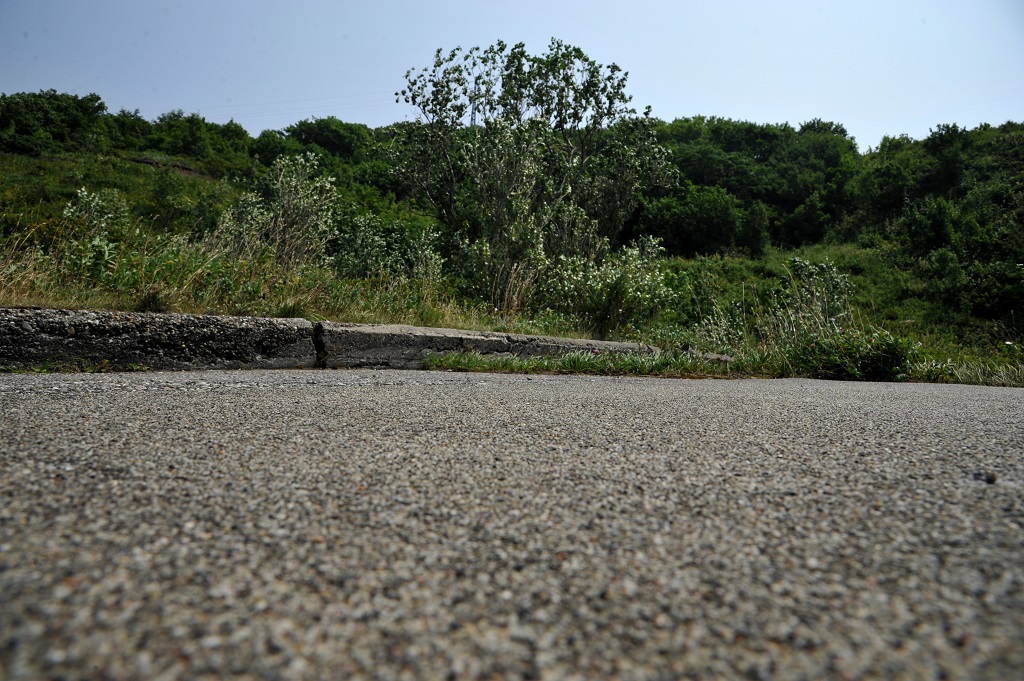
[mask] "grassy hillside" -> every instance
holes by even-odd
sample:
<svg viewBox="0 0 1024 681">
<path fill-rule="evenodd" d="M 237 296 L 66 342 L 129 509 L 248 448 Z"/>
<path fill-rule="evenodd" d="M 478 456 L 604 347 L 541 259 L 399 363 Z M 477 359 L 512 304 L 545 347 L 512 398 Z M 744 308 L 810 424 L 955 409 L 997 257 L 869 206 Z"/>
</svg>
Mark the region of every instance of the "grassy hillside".
<svg viewBox="0 0 1024 681">
<path fill-rule="evenodd" d="M 660 368 L 637 361 L 627 367 L 576 363 L 579 370 L 1020 383 L 1024 334 L 1024 125 L 1008 124 L 969 131 L 943 125 L 922 143 L 900 137 L 859 156 L 840 125 L 812 122 L 798 129 L 713 119 L 682 119 L 647 131 L 630 128 L 663 162 L 656 177 L 635 176 L 634 194 L 609 186 L 609 176 L 572 176 L 581 204 L 552 202 L 550 177 L 537 164 L 526 177 L 497 167 L 453 166 L 448 196 L 430 195 L 437 170 L 417 124 L 374 130 L 328 118 L 299 123 L 252 139 L 241 127 L 208 123 L 175 111 L 151 123 L 131 113 L 106 114 L 101 102 L 51 92 L 0 97 L 0 304 L 303 317 L 358 322 L 389 322 L 652 341 L 666 350 Z M 456 131 L 459 143 L 500 156 L 509 137 L 472 138 L 476 130 Z M 735 360 L 709 364 L 697 358 L 710 353 Z M 655 134 L 665 145 L 662 157 L 653 146 Z"/>
</svg>

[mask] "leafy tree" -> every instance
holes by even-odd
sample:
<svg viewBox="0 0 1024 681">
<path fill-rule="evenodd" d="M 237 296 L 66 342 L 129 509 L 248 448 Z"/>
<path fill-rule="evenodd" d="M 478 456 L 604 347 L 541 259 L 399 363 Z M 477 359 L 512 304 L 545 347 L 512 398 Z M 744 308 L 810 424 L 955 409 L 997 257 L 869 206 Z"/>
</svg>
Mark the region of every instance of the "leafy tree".
<svg viewBox="0 0 1024 681">
<path fill-rule="evenodd" d="M 657 129 L 658 138 L 672 153 L 672 159 L 682 177 L 698 185 L 721 186 L 745 202 L 770 201 L 781 183 L 776 174 L 774 164 L 796 133 L 789 125 L 763 125 L 714 117 L 697 116 L 659 125 Z"/>
<path fill-rule="evenodd" d="M 762 257 L 770 244 L 770 226 L 772 217 L 771 210 L 768 205 L 760 201 L 756 201 L 743 212 L 735 241 L 737 247 L 747 252 L 751 257 L 756 258 Z"/>
<path fill-rule="evenodd" d="M 909 203 L 901 216 L 893 222 L 892 228 L 894 235 L 904 250 L 916 257 L 922 257 L 934 250 L 951 246 L 956 232 L 960 231 L 965 217 L 955 203 L 940 197 L 929 196 L 920 201 Z"/>
<path fill-rule="evenodd" d="M 133 151 L 143 149 L 152 131 L 152 124 L 142 117 L 138 109 L 131 111 L 122 108 L 117 114 L 104 116 L 102 121 L 108 143 L 112 148 Z"/>
<path fill-rule="evenodd" d="M 314 147 L 322 151 L 349 162 L 361 160 L 371 146 L 372 140 L 369 128 L 360 124 L 345 123 L 332 116 L 325 118 L 302 120 L 284 129 L 287 136 L 307 148 Z"/>
<path fill-rule="evenodd" d="M 198 114 L 194 113 L 186 116 L 181 109 L 162 114 L 158 117 L 153 126 L 150 148 L 154 148 L 172 155 L 190 157 L 199 160 L 206 159 L 212 151 L 205 120 Z"/>
<path fill-rule="evenodd" d="M 280 130 L 264 130 L 258 137 L 253 140 L 249 147 L 250 153 L 258 162 L 266 166 L 272 166 L 280 156 L 295 155 L 303 153 L 303 145 Z"/>
<path fill-rule="evenodd" d="M 964 177 L 966 161 L 964 149 L 970 142 L 968 131 L 954 124 L 950 125 L 942 124 L 937 126 L 923 142 L 923 146 L 935 161 L 931 171 L 925 179 L 926 186 L 929 192 L 941 195 L 948 195 L 960 184 Z"/>
<path fill-rule="evenodd" d="M 782 223 L 782 232 L 785 242 L 791 244 L 799 244 L 816 243 L 823 240 L 829 227 L 832 223 L 828 212 L 828 208 L 818 192 L 813 192 Z"/>
<path fill-rule="evenodd" d="M 218 151 L 236 154 L 247 154 L 251 139 L 246 129 L 232 119 L 228 123 L 221 125 L 207 123 L 213 142 Z"/>
<path fill-rule="evenodd" d="M 637 116 L 625 91 L 627 76 L 617 65 L 604 66 L 587 57 L 580 49 L 552 39 L 546 54 L 530 56 L 522 43 L 511 47 L 501 42 L 485 49 L 437 51 L 432 67 L 406 72 L 406 87 L 395 96 L 417 109 L 417 123 L 395 128 L 397 148 L 405 156 L 401 169 L 420 198 L 434 207 L 440 220 L 466 244 L 482 292 L 498 307 L 510 311 L 527 301 L 548 260 L 558 255 L 583 256 L 592 261 L 602 255 L 636 205 L 642 188 L 664 168 L 664 153 L 653 135 L 653 122 L 647 115 Z"/>
<path fill-rule="evenodd" d="M 209 146 L 209 152 L 202 165 L 208 174 L 219 177 L 229 176 L 242 177 L 252 177 L 254 170 L 249 153 L 249 146 L 252 140 L 245 128 L 231 119 L 228 123 L 220 124 L 203 121 L 206 129 L 205 133 Z"/>
<path fill-rule="evenodd" d="M 667 252 L 672 255 L 689 256 L 727 251 L 734 245 L 741 216 L 738 200 L 722 187 L 696 185 L 686 180 L 673 195 L 645 203 L 641 220 L 645 226 L 643 231 L 663 240 Z"/>
<path fill-rule="evenodd" d="M 715 234 L 685 240 L 700 252 L 713 252 L 736 245 L 752 253 L 760 253 L 766 245 L 765 234 L 771 234 L 776 242 L 787 246 L 820 241 L 828 234 L 835 235 L 838 224 L 851 225 L 846 218 L 856 205 L 849 185 L 861 163 L 856 144 L 841 125 L 814 119 L 796 130 L 787 124 L 765 125 L 713 117 L 696 116 L 658 125 L 658 137 L 670 151 L 681 178 L 698 186 L 719 188 L 735 199 L 740 231 L 724 240 L 720 226 Z M 647 192 L 648 197 L 660 198 L 658 192 Z"/>
<path fill-rule="evenodd" d="M 822 241 L 830 227 L 837 225 L 843 215 L 853 207 L 849 184 L 856 174 L 860 159 L 855 141 L 840 124 L 815 119 L 802 125 L 784 152 L 777 166 L 777 170 L 784 184 L 777 201 L 783 220 L 775 241 L 787 245 L 797 245 Z"/>
<path fill-rule="evenodd" d="M 907 202 L 919 197 L 919 184 L 924 173 L 927 160 L 924 150 L 905 134 L 898 137 L 884 137 L 878 148 L 866 154 L 860 171 L 853 182 L 853 188 L 859 208 L 865 213 L 865 221 L 882 221 L 894 217 L 900 213 Z"/>
<path fill-rule="evenodd" d="M 1022 174 L 1014 179 L 996 179 L 974 186 L 959 204 L 961 210 L 973 219 L 964 221 L 957 233 L 955 243 L 963 258 L 969 260 L 999 260 L 1017 263 L 1024 262 L 1024 168 Z"/>
<path fill-rule="evenodd" d="M 93 141 L 91 136 L 98 126 L 101 117 L 106 111 L 106 106 L 98 95 L 92 93 L 81 98 L 75 95 L 58 93 L 53 89 L 36 93 L 0 94 L 0 151 L 31 155 L 63 150 L 69 151 L 87 148 Z"/>
</svg>

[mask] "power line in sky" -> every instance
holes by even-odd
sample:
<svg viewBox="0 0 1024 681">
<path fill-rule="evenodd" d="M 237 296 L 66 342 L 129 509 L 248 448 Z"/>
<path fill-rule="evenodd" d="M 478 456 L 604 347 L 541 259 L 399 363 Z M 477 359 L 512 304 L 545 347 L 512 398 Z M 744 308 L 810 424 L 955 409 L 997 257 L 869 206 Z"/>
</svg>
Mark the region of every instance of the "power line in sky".
<svg viewBox="0 0 1024 681">
<path fill-rule="evenodd" d="M 313 102 L 364 97 L 387 97 L 389 102 L 393 102 L 394 93 L 379 91 L 374 92 L 313 98 L 280 100 L 271 102 L 215 105 L 195 108 L 205 110 L 223 108 L 271 106 L 273 105 L 294 104 L 305 102 Z"/>
</svg>

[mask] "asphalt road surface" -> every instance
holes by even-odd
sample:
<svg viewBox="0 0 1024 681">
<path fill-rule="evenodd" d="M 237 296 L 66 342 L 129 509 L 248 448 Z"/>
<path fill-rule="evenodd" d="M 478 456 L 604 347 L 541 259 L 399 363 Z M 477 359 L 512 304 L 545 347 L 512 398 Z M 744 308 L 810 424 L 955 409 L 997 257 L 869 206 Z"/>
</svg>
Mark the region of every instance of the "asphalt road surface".
<svg viewBox="0 0 1024 681">
<path fill-rule="evenodd" d="M 7 679 L 459 679 L 886 678 L 1013 679 L 1024 675 L 1024 391 L 980 387 L 819 382 L 802 380 L 707 381 L 372 371 L 282 371 L 68 375 L 0 375 L 0 675 Z"/>
</svg>

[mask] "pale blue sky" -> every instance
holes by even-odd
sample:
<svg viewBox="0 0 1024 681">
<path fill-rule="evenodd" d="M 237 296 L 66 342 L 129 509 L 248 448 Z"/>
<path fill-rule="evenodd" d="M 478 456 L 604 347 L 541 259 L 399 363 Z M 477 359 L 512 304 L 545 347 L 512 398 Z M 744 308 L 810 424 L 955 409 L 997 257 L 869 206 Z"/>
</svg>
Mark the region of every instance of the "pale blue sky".
<svg viewBox="0 0 1024 681">
<path fill-rule="evenodd" d="M 331 116 L 375 126 L 413 118 L 413 111 L 393 98 L 408 68 L 428 65 L 436 48 L 525 42 L 530 52 L 543 52 L 552 36 L 579 47 L 600 63 L 616 63 L 630 73 L 629 90 L 638 109 L 651 104 L 655 116 L 667 120 L 700 114 L 766 123 L 801 123 L 816 117 L 844 124 L 863 149 L 877 145 L 884 134 L 922 138 L 939 122 L 966 126 L 1024 120 L 1024 0 L 634 0 L 627 2 L 558 0 L 509 2 L 449 0 L 0 0 L 0 93 L 51 89 L 78 94 L 98 93 L 112 110 L 137 108 L 150 120 L 171 109 L 198 112 L 212 122 L 233 119 L 255 134 L 307 118 Z"/>
</svg>

